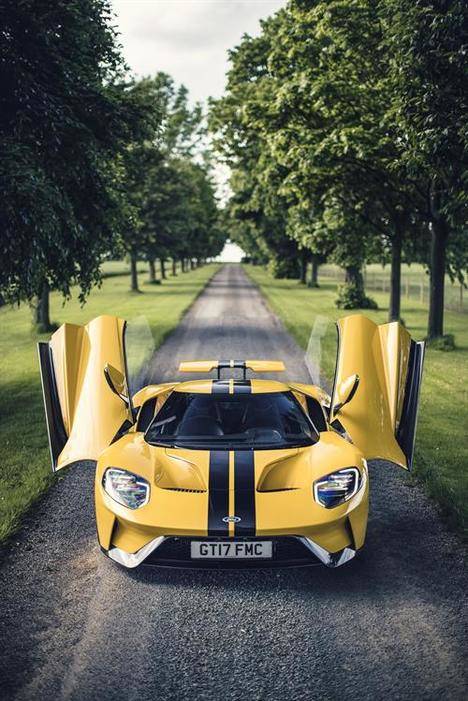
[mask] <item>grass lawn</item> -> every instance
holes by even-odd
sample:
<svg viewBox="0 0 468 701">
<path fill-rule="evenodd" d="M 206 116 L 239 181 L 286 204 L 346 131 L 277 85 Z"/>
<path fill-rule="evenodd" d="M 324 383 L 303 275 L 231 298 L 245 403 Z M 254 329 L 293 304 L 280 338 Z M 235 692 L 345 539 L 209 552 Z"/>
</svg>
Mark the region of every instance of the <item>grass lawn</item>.
<svg viewBox="0 0 468 701">
<path fill-rule="evenodd" d="M 401 286 L 402 298 L 419 301 L 427 305 L 429 298 L 429 277 L 427 269 L 422 265 L 414 263 L 410 265 L 403 263 L 401 270 Z M 365 275 L 366 287 L 369 293 L 378 290 L 384 292 L 388 292 L 390 288 L 390 265 L 383 266 L 375 263 L 365 266 Z M 468 291 L 462 287 L 458 281 L 451 281 L 448 275 L 445 275 L 445 305 L 448 310 L 468 312 Z M 345 272 L 336 265 L 327 264 L 320 267 L 321 277 L 330 282 L 343 281 Z"/>
<path fill-rule="evenodd" d="M 468 315 L 454 312 L 445 312 L 445 331 L 455 335 L 457 349 L 451 353 L 427 349 L 417 434 L 414 472 L 426 486 L 427 490 L 438 502 L 451 523 L 467 535 L 468 489 Z M 274 280 L 264 268 L 246 266 L 247 273 L 261 289 L 272 307 L 301 346 L 305 349 L 316 315 L 329 316 L 333 321 L 347 313 L 335 308 L 336 285 L 325 278 L 320 279 L 320 289 L 310 289 L 290 280 Z M 402 299 L 402 315 L 409 331 L 416 340 L 423 339 L 426 332 L 427 308 L 418 301 Z M 336 333 L 330 328 L 325 337 L 324 347 L 327 351 L 323 359 L 323 370 L 329 378 L 333 372 L 335 359 Z M 388 293 L 368 291 L 379 304 L 379 311 L 364 311 L 370 318 L 379 323 L 387 322 Z"/>
<path fill-rule="evenodd" d="M 2 469 L 0 475 L 0 541 L 9 536 L 19 524 L 21 516 L 38 496 L 46 490 L 54 478 L 51 471 L 35 342 L 48 339 L 48 334 L 39 336 L 31 331 L 31 311 L 25 304 L 18 309 L 0 308 L 0 351 L 2 372 L 0 378 L 0 444 L 2 448 Z M 115 272 L 126 270 L 125 265 L 107 264 L 114 276 L 105 279 L 101 288 L 92 292 L 86 305 L 82 309 L 77 300 L 73 299 L 64 305 L 60 296 L 51 294 L 51 320 L 60 324 L 66 321 L 82 324 L 101 314 L 113 314 L 129 320 L 143 314 L 148 318 L 157 348 L 177 324 L 182 315 L 220 266 L 212 264 L 167 280 L 160 286 L 146 285 L 142 275 L 140 281 L 143 295 L 129 292 L 129 277 L 125 275 L 115 276 Z"/>
</svg>

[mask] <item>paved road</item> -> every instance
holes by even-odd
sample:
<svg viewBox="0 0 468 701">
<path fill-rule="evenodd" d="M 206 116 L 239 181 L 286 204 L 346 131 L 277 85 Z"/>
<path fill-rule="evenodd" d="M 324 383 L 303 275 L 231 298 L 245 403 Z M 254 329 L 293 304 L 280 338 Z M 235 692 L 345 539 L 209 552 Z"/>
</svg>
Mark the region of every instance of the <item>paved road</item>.
<svg viewBox="0 0 468 701">
<path fill-rule="evenodd" d="M 99 554 L 95 538 L 92 501 L 92 465 L 83 465 L 70 470 L 32 513 L 4 560 L 0 573 L 3 600 L 0 613 L 2 654 L 1 691 L 3 699 L 145 700 L 259 700 L 466 699 L 467 689 L 463 658 L 466 653 L 466 576 L 458 540 L 446 530 L 433 506 L 402 472 L 381 462 L 371 467 L 371 515 L 367 545 L 360 557 L 337 571 L 318 567 L 300 570 L 225 572 L 153 570 L 123 571 Z M 283 356 L 295 378 L 307 378 L 302 355 L 238 266 L 226 266 L 218 273 L 177 330 L 154 357 L 153 373 L 164 380 L 172 375 L 179 357 Z"/>
</svg>

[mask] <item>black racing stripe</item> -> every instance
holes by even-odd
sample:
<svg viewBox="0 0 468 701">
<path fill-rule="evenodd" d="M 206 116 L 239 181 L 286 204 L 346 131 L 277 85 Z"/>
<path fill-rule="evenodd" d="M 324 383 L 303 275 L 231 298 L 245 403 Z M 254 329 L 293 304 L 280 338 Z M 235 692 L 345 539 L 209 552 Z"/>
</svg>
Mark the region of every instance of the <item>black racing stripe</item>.
<svg viewBox="0 0 468 701">
<path fill-rule="evenodd" d="M 217 381 L 213 380 L 212 387 L 212 394 L 219 393 L 225 394 L 229 394 L 229 380 L 225 380 Z"/>
<path fill-rule="evenodd" d="M 252 393 L 252 389 L 251 382 L 250 380 L 243 380 L 239 381 L 234 381 L 234 394 L 248 394 Z"/>
<path fill-rule="evenodd" d="M 234 527 L 235 536 L 255 536 L 256 532 L 255 499 L 254 451 L 247 450 L 234 452 L 234 479 L 235 495 L 234 499 L 235 507 L 235 515 L 241 519 Z"/>
<path fill-rule="evenodd" d="M 229 536 L 229 524 L 222 521 L 229 513 L 229 451 L 214 450 L 210 452 L 209 473 L 209 500 L 208 523 L 208 536 Z"/>
</svg>

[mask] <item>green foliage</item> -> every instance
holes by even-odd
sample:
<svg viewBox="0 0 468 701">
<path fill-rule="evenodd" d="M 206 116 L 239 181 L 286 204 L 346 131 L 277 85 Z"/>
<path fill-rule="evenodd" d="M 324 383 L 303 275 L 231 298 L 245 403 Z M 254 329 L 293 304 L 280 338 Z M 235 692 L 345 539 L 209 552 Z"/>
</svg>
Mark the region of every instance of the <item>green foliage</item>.
<svg viewBox="0 0 468 701">
<path fill-rule="evenodd" d="M 280 258 L 274 257 L 276 258 L 271 258 L 268 264 L 268 269 L 274 278 L 281 279 L 297 279 L 299 275 L 299 267 L 297 259 Z"/>
<path fill-rule="evenodd" d="M 385 24 L 385 39 L 392 57 L 390 77 L 394 112 L 403 148 L 401 160 L 408 177 L 426 183 L 424 193 L 426 206 L 425 217 L 430 226 L 431 242 L 430 268 L 431 272 L 431 293 L 428 328 L 429 339 L 443 335 L 443 298 L 441 292 L 446 269 L 461 279 L 466 269 L 467 242 L 466 229 L 468 196 L 466 187 L 467 173 L 468 134 L 466 127 L 468 83 L 466 68 L 466 51 L 468 16 L 468 4 L 463 0 L 428 2 L 424 0 L 386 0 L 382 5 Z"/>
<path fill-rule="evenodd" d="M 334 301 L 337 308 L 346 310 L 359 309 L 377 309 L 378 307 L 377 303 L 373 299 L 366 296 L 362 286 L 353 282 L 354 283 L 346 283 L 338 287 L 337 299 Z"/>
<path fill-rule="evenodd" d="M 448 352 L 455 350 L 456 347 L 455 342 L 455 338 L 453 334 L 443 334 L 445 335 L 436 338 L 427 340 L 427 346 L 431 348 L 431 349 Z"/>
<path fill-rule="evenodd" d="M 195 159 L 196 149 L 204 133 L 201 107 L 197 103 L 193 108 L 189 107 L 187 89 L 183 86 L 176 87 L 169 75 L 159 72 L 152 78 L 146 78 L 134 84 L 134 89 L 153 105 L 155 120 L 153 137 L 131 144 L 126 152 L 125 165 L 127 176 L 126 183 L 130 198 L 138 215 L 124 237 L 126 249 L 135 251 L 151 260 L 157 258 L 204 258 L 217 255 L 223 246 L 225 238 L 217 227 L 218 215 L 214 189 L 209 172 L 209 165 L 205 158 L 203 164 Z"/>
<path fill-rule="evenodd" d="M 102 254 L 113 247 L 117 233 L 125 229 L 131 216 L 122 185 L 122 169 L 118 159 L 128 142 L 147 132 L 147 109 L 129 89 L 123 79 L 123 67 L 112 23 L 110 4 L 107 0 L 22 0 L 0 0 L 0 52 L 2 56 L 0 79 L 0 178 L 2 186 L 2 207 L 0 213 L 0 292 L 6 300 L 32 299 L 44 281 L 67 296 L 73 283 L 80 285 L 82 299 L 99 279 L 99 267 Z"/>
<path fill-rule="evenodd" d="M 230 237 L 244 249 L 251 259 L 260 262 L 272 261 L 273 268 L 277 266 L 277 261 L 285 256 L 294 259 L 298 257 L 299 249 L 297 242 L 288 238 L 287 229 L 288 203 L 281 197 L 282 169 L 274 167 L 265 133 L 258 121 L 263 109 L 268 111 L 270 102 L 273 98 L 270 88 L 267 60 L 271 47 L 271 35 L 265 31 L 259 38 L 244 37 L 239 47 L 230 52 L 231 63 L 226 94 L 222 99 L 212 103 L 209 123 L 218 155 L 231 169 L 230 185 L 232 196 L 226 210 L 231 232 Z M 264 25 L 277 20 L 273 18 Z"/>
<path fill-rule="evenodd" d="M 309 2 L 290 0 L 285 7 L 263 22 L 260 37 L 245 36 L 232 52 L 226 95 L 212 106 L 211 125 L 219 153 L 232 170 L 230 211 L 238 241 L 254 260 L 264 261 L 276 258 L 275 245 L 289 236 L 301 249 L 344 266 L 361 267 L 368 259 L 392 262 L 392 316 L 399 313 L 399 272 L 401 261 L 419 261 L 436 269 L 430 255 L 430 242 L 437 228 L 445 239 L 432 258 L 447 254 L 447 269 L 461 280 L 467 265 L 466 192 L 462 186 L 466 173 L 466 88 L 464 27 L 467 23 L 468 5 L 460 0 L 429 4 L 424 0 L 335 0 Z M 433 289 L 432 298 L 440 297 L 440 289 Z M 446 267 L 442 259 L 440 279 Z"/>
</svg>

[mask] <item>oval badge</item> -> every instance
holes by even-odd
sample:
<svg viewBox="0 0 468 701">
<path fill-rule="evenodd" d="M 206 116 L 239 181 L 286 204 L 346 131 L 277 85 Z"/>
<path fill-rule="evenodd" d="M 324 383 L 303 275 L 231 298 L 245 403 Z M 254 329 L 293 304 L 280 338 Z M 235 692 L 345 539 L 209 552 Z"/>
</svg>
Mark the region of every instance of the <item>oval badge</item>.
<svg viewBox="0 0 468 701">
<path fill-rule="evenodd" d="M 226 516 L 221 520 L 226 523 L 237 523 L 241 521 L 242 520 L 240 517 L 236 516 Z"/>
</svg>

